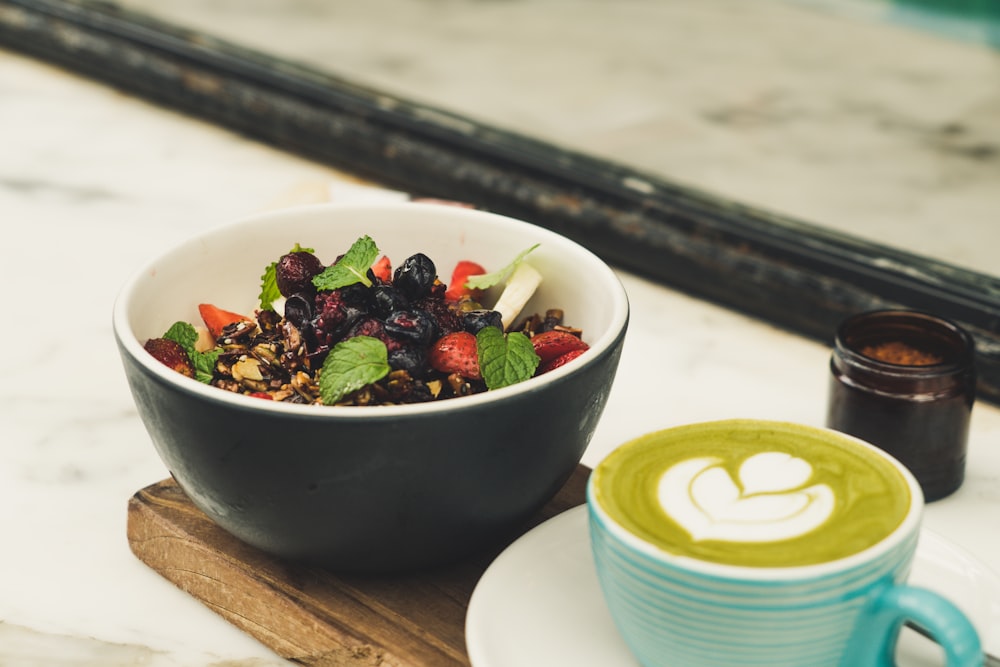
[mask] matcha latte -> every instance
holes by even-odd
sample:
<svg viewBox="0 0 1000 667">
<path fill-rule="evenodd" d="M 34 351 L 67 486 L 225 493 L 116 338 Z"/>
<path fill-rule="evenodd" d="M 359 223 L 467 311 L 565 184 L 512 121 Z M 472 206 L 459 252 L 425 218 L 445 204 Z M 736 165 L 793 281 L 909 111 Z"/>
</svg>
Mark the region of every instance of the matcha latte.
<svg viewBox="0 0 1000 667">
<path fill-rule="evenodd" d="M 891 462 L 870 447 L 839 433 L 778 422 L 732 420 L 674 428 L 646 435 L 619 447 L 601 462 L 592 473 L 593 498 L 610 517 L 634 535 L 668 553 L 726 565 L 758 567 L 792 567 L 814 565 L 847 557 L 880 543 L 902 523 L 914 501 L 907 480 Z"/>
</svg>

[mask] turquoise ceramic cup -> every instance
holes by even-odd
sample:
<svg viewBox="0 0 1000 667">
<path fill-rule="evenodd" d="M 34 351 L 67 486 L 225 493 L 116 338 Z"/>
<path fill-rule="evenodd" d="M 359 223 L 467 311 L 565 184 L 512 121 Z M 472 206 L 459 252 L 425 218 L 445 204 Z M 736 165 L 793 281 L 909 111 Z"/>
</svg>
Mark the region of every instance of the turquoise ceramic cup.
<svg viewBox="0 0 1000 667">
<path fill-rule="evenodd" d="M 648 435 L 617 448 L 596 467 L 588 483 L 587 498 L 592 547 L 597 573 L 609 610 L 625 642 L 644 667 L 892 667 L 899 631 L 906 622 L 921 626 L 942 647 L 947 667 L 980 667 L 984 658 L 975 628 L 953 604 L 936 593 L 905 584 L 919 539 L 923 500 L 918 483 L 901 464 L 865 442 L 825 429 L 753 420 L 736 420 L 687 426 Z M 871 544 L 846 555 L 826 551 L 831 545 L 854 540 L 850 532 L 859 526 Z M 877 464 L 893 499 L 881 495 L 861 467 Z M 879 507 L 897 514 L 882 526 Z M 858 513 L 840 515 L 853 505 Z M 610 486 L 623 491 L 617 495 L 607 492 Z M 668 527 L 657 534 L 658 521 Z"/>
</svg>

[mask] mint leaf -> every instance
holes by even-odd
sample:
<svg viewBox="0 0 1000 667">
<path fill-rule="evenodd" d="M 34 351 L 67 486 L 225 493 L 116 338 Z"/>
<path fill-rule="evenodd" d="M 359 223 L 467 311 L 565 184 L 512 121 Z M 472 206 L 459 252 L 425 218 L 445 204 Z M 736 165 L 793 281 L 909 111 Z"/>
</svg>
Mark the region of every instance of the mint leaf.
<svg viewBox="0 0 1000 667">
<path fill-rule="evenodd" d="M 201 382 L 206 384 L 210 384 L 213 376 L 217 361 L 221 353 L 221 349 L 213 349 L 203 353 L 193 350 L 189 351 L 188 354 L 195 369 L 195 378 Z"/>
<path fill-rule="evenodd" d="M 174 341 L 181 345 L 187 352 L 194 351 L 194 347 L 199 335 L 192 324 L 181 321 L 173 323 L 163 336 L 163 337 Z"/>
<path fill-rule="evenodd" d="M 195 378 L 201 382 L 208 384 L 211 382 L 216 363 L 221 352 L 218 348 L 204 352 L 200 352 L 194 348 L 199 335 L 194 326 L 186 322 L 178 321 L 169 328 L 163 337 L 175 341 L 184 348 L 195 369 Z"/>
<path fill-rule="evenodd" d="M 261 290 L 259 296 L 260 309 L 264 310 L 273 310 L 272 304 L 282 296 L 277 286 L 276 277 L 276 272 L 277 260 L 266 267 L 264 274 L 261 277 Z M 297 252 L 316 252 L 311 248 L 303 248 L 297 243 L 288 253 Z"/>
<path fill-rule="evenodd" d="M 464 285 L 471 289 L 485 289 L 506 281 L 529 253 L 536 249 L 541 244 L 535 244 L 517 255 L 508 265 L 497 271 L 485 274 L 474 276 L 470 276 Z"/>
<path fill-rule="evenodd" d="M 320 290 L 332 290 L 360 282 L 369 288 L 372 284 L 366 273 L 378 257 L 379 250 L 375 243 L 369 236 L 365 235 L 354 242 L 350 249 L 335 263 L 313 278 L 313 284 Z"/>
<path fill-rule="evenodd" d="M 273 262 L 265 269 L 265 273 L 261 277 L 261 287 L 259 295 L 259 302 L 261 310 L 273 310 L 273 303 L 282 296 L 277 286 L 276 279 L 276 270 L 277 262 Z"/>
<path fill-rule="evenodd" d="M 355 336 L 339 343 L 332 348 L 325 360 L 319 378 L 320 395 L 325 405 L 335 405 L 347 395 L 386 376 L 390 371 L 387 358 L 387 349 L 384 343 L 376 338 L 365 336 Z"/>
<path fill-rule="evenodd" d="M 477 347 L 480 370 L 488 389 L 495 389 L 515 384 L 531 378 L 539 364 L 540 360 L 527 336 L 520 332 L 503 333 L 499 328 L 490 326 L 482 329 L 477 335 Z"/>
</svg>

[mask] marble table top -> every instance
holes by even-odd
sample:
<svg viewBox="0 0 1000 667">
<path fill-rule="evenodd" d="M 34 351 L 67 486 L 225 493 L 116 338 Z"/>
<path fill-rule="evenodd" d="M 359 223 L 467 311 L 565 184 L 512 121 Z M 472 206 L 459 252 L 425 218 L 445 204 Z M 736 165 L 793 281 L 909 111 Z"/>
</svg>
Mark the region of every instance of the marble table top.
<svg viewBox="0 0 1000 667">
<path fill-rule="evenodd" d="M 275 206 L 304 183 L 341 183 L 350 180 L 332 170 L 274 150 L 13 53 L 0 51 L 0 210 L 5 240 L 0 246 L 0 267 L 5 283 L 20 290 L 6 300 L 13 315 L 0 336 L 9 357 L 0 367 L 0 527 L 0 664 L 15 666 L 277 667 L 286 663 L 157 575 L 131 555 L 125 536 L 126 504 L 133 492 L 166 476 L 137 416 L 120 367 L 111 331 L 111 307 L 123 278 L 151 255 L 198 230 Z M 659 427 L 741 415 L 822 424 L 829 348 L 622 272 L 632 305 L 632 321 L 619 374 L 603 419 L 583 462 L 591 465 L 622 441 Z M 926 526 L 1000 571 L 1000 447 L 1000 409 L 980 403 L 974 411 L 967 482 L 956 495 L 927 507 Z"/>
</svg>

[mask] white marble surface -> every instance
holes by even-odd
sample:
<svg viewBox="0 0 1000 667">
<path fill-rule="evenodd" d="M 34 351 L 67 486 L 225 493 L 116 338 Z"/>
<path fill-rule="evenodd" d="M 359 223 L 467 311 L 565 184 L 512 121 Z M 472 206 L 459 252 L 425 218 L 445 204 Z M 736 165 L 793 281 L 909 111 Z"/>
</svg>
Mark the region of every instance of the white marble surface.
<svg viewBox="0 0 1000 667">
<path fill-rule="evenodd" d="M 166 476 L 135 413 L 113 342 L 109 316 L 122 279 L 150 255 L 196 230 L 260 210 L 304 182 L 330 182 L 336 173 L 11 53 L 0 51 L 0 210 L 4 239 L 0 247 L 0 273 L 8 287 L 9 321 L 0 334 L 7 355 L 0 378 L 0 664 L 13 667 L 113 667 L 129 665 L 215 667 L 275 667 L 286 664 L 133 558 L 125 539 L 126 503 L 133 492 Z M 628 275 L 622 275 L 632 302 L 632 323 L 617 383 L 585 461 L 590 464 L 623 440 L 656 428 L 711 418 L 750 416 L 822 423 L 829 350 L 820 345 Z M 996 518 L 1000 509 L 1000 410 L 981 403 L 974 413 L 967 484 L 955 495 L 928 508 L 926 525 L 1000 570 L 1000 540 Z"/>
</svg>

